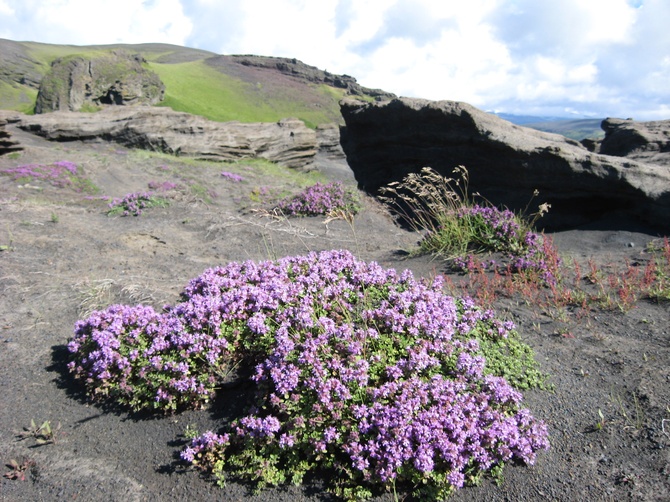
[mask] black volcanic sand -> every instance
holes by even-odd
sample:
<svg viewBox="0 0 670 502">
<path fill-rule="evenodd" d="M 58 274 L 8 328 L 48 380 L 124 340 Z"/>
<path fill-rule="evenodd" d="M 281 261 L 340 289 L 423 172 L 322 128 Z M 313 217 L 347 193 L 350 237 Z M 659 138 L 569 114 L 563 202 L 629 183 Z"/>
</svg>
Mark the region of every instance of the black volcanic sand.
<svg viewBox="0 0 670 502">
<path fill-rule="evenodd" d="M 325 222 L 324 218 L 276 220 L 254 211 L 251 191 L 260 187 L 297 191 L 281 177 L 257 173 L 252 168 L 234 167 L 246 180 L 236 184 L 218 175 L 226 166 L 195 167 L 178 159 L 131 152 L 106 142 L 53 144 L 13 130 L 27 148 L 18 158 L 0 157 L 0 170 L 22 164 L 72 160 L 108 195 L 118 196 L 145 189 L 150 181 L 175 180 L 175 172 L 218 193 L 209 204 L 197 193 L 181 196 L 165 208 L 153 208 L 138 218 L 106 217 L 104 200 L 86 200 L 81 193 L 32 182 L 22 186 L 0 176 L 0 319 L 0 461 L 33 459 L 36 465 L 27 472 L 25 481 L 0 478 L 1 501 L 103 500 L 107 501 L 260 500 L 329 500 L 317 478 L 307 486 L 273 489 L 251 497 L 248 487 L 230 481 L 223 490 L 175 460 L 185 442 L 184 428 L 216 429 L 244 405 L 245 385 L 224 389 L 210 410 L 159 417 L 134 416 L 112 406 L 90 403 L 65 371 L 67 341 L 72 336 L 74 323 L 90 309 L 117 303 L 148 303 L 157 307 L 177 301 L 180 290 L 204 269 L 233 260 L 266 259 L 324 249 L 348 248 L 360 258 L 425 276 L 442 272 L 442 264 L 427 258 L 403 259 L 403 252 L 416 243 L 417 236 L 396 227 L 386 212 L 374 201 L 363 196 L 363 210 L 352 227 L 342 221 Z M 526 392 L 526 405 L 550 427 L 551 450 L 540 453 L 535 466 L 507 466 L 500 486 L 489 480 L 456 493 L 452 501 L 547 500 L 670 500 L 670 305 L 642 301 L 630 312 L 595 312 L 579 318 L 572 312 L 550 316 L 521 299 L 505 299 L 496 307 L 500 315 L 514 320 L 523 339 L 532 346 L 556 390 Z M 554 233 L 555 241 L 566 259 L 593 260 L 602 265 L 647 262 L 646 244 L 659 236 L 633 228 L 624 230 L 609 225 Z M 62 424 L 57 443 L 36 447 L 32 438 L 20 441 L 16 434 L 32 420 Z M 324 172 L 356 186 L 345 165 L 329 162 Z"/>
</svg>

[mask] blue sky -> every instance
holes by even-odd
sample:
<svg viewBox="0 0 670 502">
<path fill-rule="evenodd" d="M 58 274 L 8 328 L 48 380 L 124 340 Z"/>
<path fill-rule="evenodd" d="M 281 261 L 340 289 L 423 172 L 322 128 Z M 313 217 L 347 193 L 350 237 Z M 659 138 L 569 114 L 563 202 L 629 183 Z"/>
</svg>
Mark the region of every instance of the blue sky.
<svg viewBox="0 0 670 502">
<path fill-rule="evenodd" d="M 77 45 L 158 42 L 201 48 L 220 54 L 252 54 L 292 57 L 333 73 L 353 75 L 363 86 L 379 88 L 404 96 L 464 101 L 485 110 L 548 116 L 600 117 L 632 117 L 638 120 L 670 120 L 670 0 L 186 0 L 0 0 L 0 39 Z"/>
</svg>

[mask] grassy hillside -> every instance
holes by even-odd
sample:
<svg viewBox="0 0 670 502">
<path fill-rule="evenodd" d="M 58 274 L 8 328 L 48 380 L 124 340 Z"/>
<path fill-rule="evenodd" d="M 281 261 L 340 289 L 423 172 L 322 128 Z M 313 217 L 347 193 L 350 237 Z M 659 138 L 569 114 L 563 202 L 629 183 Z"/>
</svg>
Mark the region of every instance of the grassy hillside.
<svg viewBox="0 0 670 502">
<path fill-rule="evenodd" d="M 76 55 L 91 57 L 116 49 L 123 49 L 132 53 L 140 53 L 147 62 L 146 67 L 158 74 L 166 86 L 165 99 L 159 106 L 167 106 L 179 111 L 200 115 L 216 121 L 273 122 L 286 117 L 297 117 L 311 127 L 330 122 L 342 122 L 338 102 L 348 92 L 344 89 L 291 76 L 265 68 L 248 68 L 235 62 L 232 58 L 205 51 L 166 44 L 124 44 L 85 46 L 57 45 L 28 42 L 17 42 L 0 39 L 0 109 L 14 110 L 32 114 L 40 82 L 55 59 Z"/>
<path fill-rule="evenodd" d="M 314 127 L 321 123 L 341 121 L 338 102 L 344 95 L 344 91 L 326 86 L 306 83 L 299 85 L 274 85 L 274 92 L 267 92 L 261 82 L 253 84 L 242 79 L 228 75 L 207 64 L 205 60 L 196 61 L 174 64 L 149 63 L 148 67 L 159 75 L 166 86 L 165 100 L 160 105 L 170 107 L 175 110 L 201 115 L 216 121 L 273 122 L 286 117 L 298 117 L 308 125 Z M 278 80 L 282 76 L 274 75 Z"/>
<path fill-rule="evenodd" d="M 37 89 L 22 85 L 13 84 L 0 80 L 0 109 L 9 110 L 13 110 L 28 114 L 31 114 L 33 111 L 37 94 Z"/>
</svg>

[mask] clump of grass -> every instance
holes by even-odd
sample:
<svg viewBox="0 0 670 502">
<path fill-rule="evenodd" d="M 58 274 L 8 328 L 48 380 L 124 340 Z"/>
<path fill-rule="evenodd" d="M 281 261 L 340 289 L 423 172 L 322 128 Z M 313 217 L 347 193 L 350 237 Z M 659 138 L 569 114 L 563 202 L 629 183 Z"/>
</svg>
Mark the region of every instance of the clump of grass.
<svg viewBox="0 0 670 502">
<path fill-rule="evenodd" d="M 75 335 L 68 346 L 73 358 L 68 366 L 94 396 L 111 398 L 134 409 L 173 411 L 186 407 L 203 407 L 235 366 L 248 369 L 255 387 L 255 402 L 225 430 L 200 433 L 182 453 L 182 459 L 214 475 L 222 485 L 228 475 L 252 482 L 258 487 L 301 482 L 306 474 L 327 471 L 331 491 L 348 499 L 369 497 L 374 490 L 405 488 L 422 500 L 443 499 L 451 492 L 489 473 L 496 475 L 508 461 L 534 462 L 537 451 L 548 447 L 546 426 L 523 407 L 520 389 L 541 385 L 544 378 L 526 346 L 519 340 L 512 323 L 498 319 L 493 312 L 476 306 L 471 300 L 445 296 L 441 279 L 432 282 L 416 281 L 409 271 L 401 273 L 357 260 L 347 251 L 330 251 L 258 263 L 250 261 L 210 269 L 189 283 L 182 295 L 182 302 L 159 313 L 148 307 L 115 305 L 77 323 Z"/>
<path fill-rule="evenodd" d="M 645 269 L 643 283 L 646 287 L 645 293 L 649 298 L 660 301 L 670 301 L 670 240 L 667 236 L 660 241 L 652 242 L 648 248 L 653 257 Z"/>
<path fill-rule="evenodd" d="M 502 210 L 485 202 L 480 204 L 468 193 L 469 175 L 466 167 L 460 166 L 454 170 L 454 177 L 448 179 L 427 166 L 418 173 L 411 173 L 401 182 L 392 183 L 383 190 L 383 198 L 400 217 L 413 228 L 423 234 L 417 253 L 437 255 L 447 260 L 458 269 L 466 269 L 473 256 L 484 253 L 502 253 L 509 260 L 512 270 L 538 270 L 546 282 L 555 282 L 556 278 L 548 266 L 544 252 L 544 237 L 532 230 L 534 223 L 550 209 L 548 204 L 540 204 L 538 212 L 532 215 L 530 220 L 509 210 Z"/>
<path fill-rule="evenodd" d="M 149 192 L 139 192 L 128 194 L 121 198 L 114 198 L 109 204 L 108 215 L 133 216 L 140 216 L 144 209 L 155 207 L 167 207 L 168 201 L 164 198 L 155 196 Z"/>
</svg>

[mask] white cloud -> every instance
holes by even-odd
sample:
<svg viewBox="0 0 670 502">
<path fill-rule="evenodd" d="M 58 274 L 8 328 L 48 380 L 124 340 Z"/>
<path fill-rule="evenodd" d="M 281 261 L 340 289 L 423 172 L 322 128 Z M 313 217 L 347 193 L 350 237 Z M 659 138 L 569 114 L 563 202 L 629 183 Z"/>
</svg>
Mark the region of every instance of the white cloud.
<svg viewBox="0 0 670 502">
<path fill-rule="evenodd" d="M 13 15 L 14 11 L 12 7 L 8 4 L 6 0 L 0 0 L 0 15 L 7 16 Z"/>
<path fill-rule="evenodd" d="M 50 43 L 82 45 L 97 44 L 158 42 L 183 45 L 192 27 L 190 20 L 184 16 L 180 0 L 117 0 L 113 2 L 101 0 L 8 0 L 13 9 L 14 25 L 1 26 L 16 40 L 32 40 Z M 2 25 L 7 21 L 3 17 Z"/>
<path fill-rule="evenodd" d="M 255 53 L 260 55 L 294 57 L 322 69 L 354 76 L 364 86 L 381 88 L 400 95 L 466 101 L 481 108 L 526 113 L 668 118 L 670 78 L 670 31 L 666 26 L 670 15 L 669 0 L 479 0 L 457 1 L 431 0 L 119 0 L 113 3 L 102 0 L 0 0 L 0 36 L 17 40 L 32 40 L 51 43 L 88 44 L 163 42 L 200 48 L 223 54 Z"/>
</svg>

